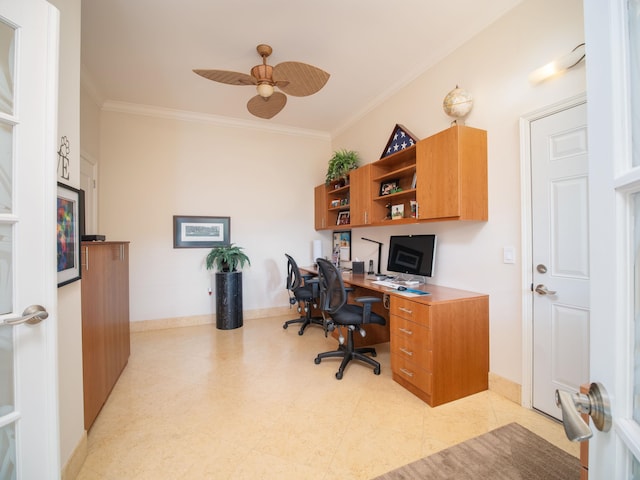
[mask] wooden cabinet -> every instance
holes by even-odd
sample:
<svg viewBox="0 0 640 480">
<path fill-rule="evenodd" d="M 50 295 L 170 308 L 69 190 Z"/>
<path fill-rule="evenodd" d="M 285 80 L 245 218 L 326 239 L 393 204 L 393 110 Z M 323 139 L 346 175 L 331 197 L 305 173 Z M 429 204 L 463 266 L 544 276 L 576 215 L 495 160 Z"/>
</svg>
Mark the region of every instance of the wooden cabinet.
<svg viewBox="0 0 640 480">
<path fill-rule="evenodd" d="M 429 285 L 435 297 L 431 300 L 418 300 L 392 295 L 390 300 L 391 346 L 391 363 L 393 379 L 433 407 L 462 397 L 486 390 L 488 386 L 489 346 L 488 297 L 484 295 L 455 294 L 455 290 Z M 453 298 L 438 298 L 438 290 L 445 292 L 454 292 Z"/>
<path fill-rule="evenodd" d="M 350 172 L 350 224 L 353 226 L 364 226 L 371 224 L 371 188 L 372 184 L 371 173 L 371 164 L 367 164 Z"/>
<path fill-rule="evenodd" d="M 371 169 L 372 184 L 371 188 L 372 200 L 372 225 L 384 225 L 406 223 L 415 223 L 417 219 L 410 216 L 411 209 L 410 202 L 416 200 L 416 189 L 414 185 L 414 177 L 416 173 L 416 144 L 372 163 Z M 391 206 L 399 204 L 404 205 L 405 218 L 397 220 L 390 220 Z M 395 182 L 401 190 L 398 192 L 380 196 L 381 184 Z"/>
<path fill-rule="evenodd" d="M 315 230 L 330 229 L 334 229 L 344 227 L 348 227 L 350 223 L 350 192 L 351 190 L 349 182 L 345 184 L 341 181 L 335 181 L 327 185 L 323 184 L 319 185 L 315 188 L 314 200 L 315 204 Z"/>
<path fill-rule="evenodd" d="M 130 353 L 129 318 L 129 301 L 128 242 L 83 242 L 81 246 L 82 273 L 81 288 L 82 314 L 82 335 L 85 429 L 90 428 L 128 361 Z"/>
<path fill-rule="evenodd" d="M 328 227 L 328 223 L 327 219 L 328 211 L 327 194 L 326 192 L 327 188 L 325 184 L 322 184 L 315 187 L 314 192 L 315 222 L 315 229 L 320 230 L 324 229 Z"/>
<path fill-rule="evenodd" d="M 487 138 L 486 131 L 465 126 L 457 125 L 418 142 L 417 147 L 417 179 L 418 183 L 417 196 L 420 220 L 443 220 L 447 219 L 464 220 L 488 220 L 487 157 Z"/>
<path fill-rule="evenodd" d="M 414 145 L 352 171 L 350 175 L 350 184 L 345 186 L 334 183 L 316 187 L 315 206 L 316 215 L 315 226 L 316 230 L 336 228 L 339 212 L 350 212 L 350 226 L 384 226 L 427 221 L 456 220 L 473 220 L 486 221 L 488 216 L 487 157 L 487 131 L 460 125 L 456 125 L 432 136 L 419 141 Z M 400 188 L 398 192 L 381 195 L 381 184 L 393 182 Z M 396 205 L 403 205 L 404 218 L 391 220 L 391 208 Z M 324 199 L 320 194 L 323 187 L 325 192 Z"/>
</svg>

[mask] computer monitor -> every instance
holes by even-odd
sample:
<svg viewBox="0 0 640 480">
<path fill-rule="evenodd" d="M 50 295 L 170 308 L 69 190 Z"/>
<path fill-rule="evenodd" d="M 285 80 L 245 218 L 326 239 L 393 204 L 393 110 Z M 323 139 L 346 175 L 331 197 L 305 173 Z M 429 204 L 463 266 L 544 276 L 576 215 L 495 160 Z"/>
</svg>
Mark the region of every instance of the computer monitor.
<svg viewBox="0 0 640 480">
<path fill-rule="evenodd" d="M 434 273 L 435 256 L 437 239 L 435 234 L 391 236 L 389 246 L 387 270 L 393 272 L 430 277 L 432 277 Z"/>
</svg>

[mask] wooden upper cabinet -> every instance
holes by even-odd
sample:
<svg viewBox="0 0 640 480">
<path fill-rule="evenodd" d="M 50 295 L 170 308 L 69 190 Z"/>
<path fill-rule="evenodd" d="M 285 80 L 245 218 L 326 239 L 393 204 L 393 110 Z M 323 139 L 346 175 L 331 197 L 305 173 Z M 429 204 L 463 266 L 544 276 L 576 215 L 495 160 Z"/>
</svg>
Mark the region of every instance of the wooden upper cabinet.
<svg viewBox="0 0 640 480">
<path fill-rule="evenodd" d="M 317 186 L 314 190 L 315 219 L 315 230 L 321 230 L 327 228 L 327 222 L 328 206 L 327 199 L 326 186 L 323 182 L 323 184 Z"/>
<path fill-rule="evenodd" d="M 348 211 L 350 215 L 350 224 L 345 226 L 386 226 L 420 222 L 451 220 L 488 220 L 487 143 L 487 131 L 461 125 L 455 125 L 432 136 L 419 141 L 414 145 L 352 171 L 348 185 L 335 182 L 328 185 L 319 185 L 315 190 L 315 230 L 340 228 L 338 217 Z M 403 205 L 404 217 L 391 220 L 390 212 L 397 205 Z M 389 194 L 381 194 L 381 184 L 394 183 L 399 189 Z M 417 217 L 411 210 L 417 203 Z"/>
<path fill-rule="evenodd" d="M 487 135 L 486 131 L 470 127 L 456 125 L 417 143 L 416 158 L 418 216 L 419 220 L 451 219 L 458 220 L 488 220 L 487 161 Z"/>
<path fill-rule="evenodd" d="M 372 184 L 371 173 L 371 164 L 367 164 L 356 169 L 350 172 L 350 224 L 353 226 L 362 226 L 372 224 L 371 215 L 371 205 L 372 201 L 371 188 Z"/>
</svg>

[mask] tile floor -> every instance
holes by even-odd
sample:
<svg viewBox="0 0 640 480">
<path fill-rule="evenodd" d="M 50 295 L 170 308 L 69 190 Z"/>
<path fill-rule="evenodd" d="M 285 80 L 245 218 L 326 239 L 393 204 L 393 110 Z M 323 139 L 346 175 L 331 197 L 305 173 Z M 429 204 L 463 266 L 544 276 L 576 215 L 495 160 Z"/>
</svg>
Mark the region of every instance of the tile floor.
<svg viewBox="0 0 640 480">
<path fill-rule="evenodd" d="M 313 359 L 318 352 L 335 349 L 336 341 L 325 337 L 320 327 L 310 326 L 302 337 L 295 325 L 283 331 L 282 321 L 295 317 L 294 309 L 291 316 L 247 320 L 241 329 L 223 331 L 209 325 L 161 330 L 132 334 L 130 361 L 88 435 L 88 455 L 78 480 L 171 479 L 228 479 L 365 480 L 485 432 L 514 421 L 577 456 L 579 445 L 568 442 L 560 424 L 487 391 L 433 409 L 391 380 L 388 343 L 377 347 L 383 373 L 376 377 L 368 366 L 352 362 L 339 382 L 334 376 L 339 361 L 330 358 L 315 366 Z"/>
</svg>

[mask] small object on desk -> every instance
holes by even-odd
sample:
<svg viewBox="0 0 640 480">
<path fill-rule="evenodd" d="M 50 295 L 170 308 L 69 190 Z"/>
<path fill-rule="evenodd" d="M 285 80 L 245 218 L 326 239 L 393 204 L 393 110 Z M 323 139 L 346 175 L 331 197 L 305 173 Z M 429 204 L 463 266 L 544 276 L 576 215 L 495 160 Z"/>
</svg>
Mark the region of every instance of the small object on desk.
<svg viewBox="0 0 640 480">
<path fill-rule="evenodd" d="M 398 285 L 397 290 L 402 291 L 408 290 L 407 289 L 407 288 L 403 286 L 399 286 Z"/>
<path fill-rule="evenodd" d="M 364 274 L 364 262 L 362 261 L 355 261 L 353 262 L 352 263 L 352 273 L 355 274 Z"/>
</svg>

